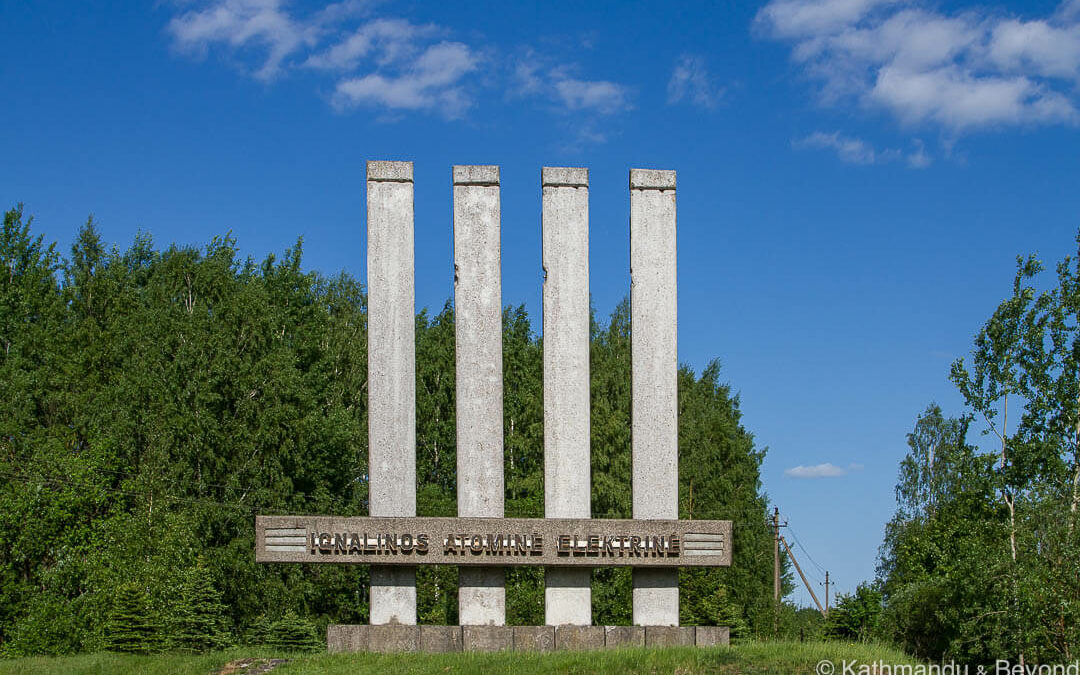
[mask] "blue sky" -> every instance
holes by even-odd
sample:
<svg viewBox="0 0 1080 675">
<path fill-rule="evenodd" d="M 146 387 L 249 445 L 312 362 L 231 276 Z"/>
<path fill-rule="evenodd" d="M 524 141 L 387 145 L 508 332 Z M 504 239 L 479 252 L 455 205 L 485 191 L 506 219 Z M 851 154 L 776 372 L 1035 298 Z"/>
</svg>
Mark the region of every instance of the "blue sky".
<svg viewBox="0 0 1080 675">
<path fill-rule="evenodd" d="M 538 324 L 540 308 L 540 166 L 589 166 L 591 173 L 591 291 L 603 317 L 629 292 L 627 171 L 631 166 L 678 170 L 679 360 L 699 370 L 714 357 L 741 398 L 747 426 L 769 451 L 763 470 L 765 488 L 811 555 L 847 591 L 872 576 L 907 431 L 930 400 L 959 415 L 962 402 L 946 379 L 950 361 L 968 353 L 974 333 L 1008 291 L 1016 254 L 1036 252 L 1052 263 L 1070 253 L 1080 221 L 1080 0 L 982 3 L 911 0 L 786 0 L 705 3 L 425 3 L 220 0 L 80 4 L 7 0 L 0 4 L 0 140 L 7 158 L 0 166 L 0 203 L 24 202 L 38 231 L 67 249 L 78 227 L 93 213 L 106 239 L 124 248 L 143 229 L 160 244 L 204 242 L 231 230 L 247 255 L 281 252 L 303 234 L 307 268 L 365 276 L 364 163 L 370 159 L 408 159 L 416 162 L 417 306 L 438 309 L 452 293 L 450 166 L 485 162 L 502 166 L 504 303 L 525 304 Z M 824 577 L 814 563 L 802 561 L 811 576 Z"/>
</svg>

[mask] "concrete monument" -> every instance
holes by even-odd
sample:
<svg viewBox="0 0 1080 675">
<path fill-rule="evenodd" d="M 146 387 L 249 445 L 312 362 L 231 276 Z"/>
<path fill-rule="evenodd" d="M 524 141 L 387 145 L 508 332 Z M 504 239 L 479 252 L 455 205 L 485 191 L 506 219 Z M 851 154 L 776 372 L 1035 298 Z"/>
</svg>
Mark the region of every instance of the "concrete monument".
<svg viewBox="0 0 1080 675">
<path fill-rule="evenodd" d="M 256 560 L 267 563 L 371 564 L 371 626 L 329 626 L 328 647 L 333 651 L 422 651 L 578 649 L 642 645 L 718 645 L 729 641 L 726 627 L 679 627 L 678 567 L 731 565 L 731 521 L 678 521 L 676 221 L 675 172 L 637 169 L 630 171 L 633 520 L 591 519 L 590 514 L 588 171 L 580 167 L 542 169 L 545 519 L 503 518 L 503 403 L 499 167 L 455 165 L 452 172 L 455 288 L 458 518 L 415 518 L 415 375 L 413 224 L 413 168 L 410 162 L 368 162 L 369 449 L 370 517 L 256 516 Z M 416 565 L 447 564 L 460 566 L 459 626 L 416 626 Z M 590 568 L 608 565 L 633 567 L 633 626 L 591 626 Z M 521 565 L 545 566 L 546 626 L 505 626 L 505 567 Z"/>
</svg>

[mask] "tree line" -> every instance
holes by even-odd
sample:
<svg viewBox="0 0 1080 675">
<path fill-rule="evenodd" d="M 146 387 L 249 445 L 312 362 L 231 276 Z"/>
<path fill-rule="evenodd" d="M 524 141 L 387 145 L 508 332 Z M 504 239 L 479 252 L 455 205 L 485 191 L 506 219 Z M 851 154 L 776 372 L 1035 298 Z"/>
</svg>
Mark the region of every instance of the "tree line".
<svg viewBox="0 0 1080 675">
<path fill-rule="evenodd" d="M 1035 256 L 1019 257 L 1009 293 L 977 332 L 970 355 L 953 363 L 948 376 L 965 401 L 966 409 L 951 417 L 933 402 L 919 415 L 907 441 L 910 450 L 899 467 L 896 514 L 887 526 L 876 579 L 843 598 L 828 624 L 840 636 L 890 640 L 917 656 L 975 664 L 1007 659 L 1016 664 L 1073 662 L 1080 654 L 1080 421 L 1080 254 L 1064 258 L 1050 275 Z"/>
<path fill-rule="evenodd" d="M 5 213 L 0 243 L 0 558 L 0 652 L 8 655 L 65 653 L 100 650 L 211 649 L 237 642 L 272 643 L 295 647 L 316 644 L 328 623 L 365 623 L 368 618 L 368 568 L 360 565 L 255 565 L 254 514 L 367 514 L 366 298 L 362 284 L 347 274 L 325 275 L 303 269 L 301 242 L 280 256 L 242 260 L 231 236 L 217 237 L 204 247 L 170 246 L 161 250 L 143 233 L 125 250 L 105 245 L 92 221 L 82 227 L 67 257 L 31 231 L 31 221 L 19 206 Z M 734 520 L 734 563 L 730 568 L 683 570 L 679 578 L 682 623 L 733 625 L 738 635 L 770 634 L 773 628 L 771 539 L 759 471 L 765 452 L 741 423 L 739 402 L 714 361 L 699 374 L 679 368 L 679 518 Z M 416 317 L 417 515 L 456 516 L 454 316 L 450 302 L 437 312 L 422 311 Z M 594 319 L 591 328 L 592 514 L 600 518 L 630 518 L 630 356 L 628 304 L 624 301 L 603 324 Z M 503 319 L 505 508 L 507 517 L 543 517 L 542 342 L 523 307 L 507 307 Z M 457 621 L 457 569 L 451 566 L 421 566 L 417 572 L 419 622 L 452 625 Z M 543 624 L 543 570 L 522 566 L 507 570 L 507 619 L 510 624 Z M 630 623 L 630 570 L 607 568 L 593 572 L 593 611 L 596 624 Z"/>
</svg>

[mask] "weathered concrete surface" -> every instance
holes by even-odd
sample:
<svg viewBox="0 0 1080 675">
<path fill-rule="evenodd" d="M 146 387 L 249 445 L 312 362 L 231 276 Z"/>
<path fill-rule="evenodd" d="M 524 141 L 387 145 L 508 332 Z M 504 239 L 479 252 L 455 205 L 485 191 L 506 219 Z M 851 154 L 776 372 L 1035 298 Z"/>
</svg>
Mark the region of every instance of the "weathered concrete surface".
<svg viewBox="0 0 1080 675">
<path fill-rule="evenodd" d="M 605 646 L 605 630 L 604 626 L 580 625 L 571 625 L 567 624 L 555 626 L 555 647 L 559 650 L 581 651 L 601 649 Z"/>
<path fill-rule="evenodd" d="M 513 650 L 518 651 L 552 651 L 555 647 L 555 639 L 554 626 L 513 626 Z"/>
<path fill-rule="evenodd" d="M 459 652 L 463 650 L 463 636 L 461 626 L 419 625 L 420 652 L 429 653 L 442 653 Z"/>
<path fill-rule="evenodd" d="M 430 653 L 513 650 L 517 651 L 592 650 L 607 648 L 651 646 L 691 646 L 708 647 L 729 644 L 729 629 L 724 627 L 624 626 L 436 626 L 374 625 L 330 625 L 327 629 L 327 647 L 329 652 L 381 652 L 388 653 L 420 651 Z"/>
<path fill-rule="evenodd" d="M 545 515 L 550 518 L 588 518 L 590 514 L 590 392 L 589 344 L 590 310 L 588 249 L 588 169 L 545 167 L 542 171 L 542 234 L 544 279 L 543 298 Z M 591 625 L 591 570 L 546 568 L 545 620 L 548 625 L 570 624 Z"/>
<path fill-rule="evenodd" d="M 632 169 L 630 173 L 631 212 L 631 332 L 632 408 L 632 477 L 633 517 L 637 519 L 674 519 L 678 516 L 677 358 L 676 221 L 676 172 Z M 633 582 L 633 620 L 636 625 L 678 625 L 678 574 L 676 570 L 635 570 Z"/>
<path fill-rule="evenodd" d="M 691 626 L 684 627 L 676 626 L 645 626 L 645 642 L 647 647 L 680 646 L 695 646 L 695 627 Z"/>
<path fill-rule="evenodd" d="M 328 652 L 332 653 L 345 652 L 358 652 L 363 650 L 360 640 L 360 635 L 359 626 L 351 625 L 339 625 L 331 624 L 327 626 L 327 634 L 326 639 Z"/>
<path fill-rule="evenodd" d="M 454 166 L 453 171 L 453 205 L 455 284 L 457 486 L 458 515 L 468 517 L 500 517 L 504 514 L 501 264 L 499 167 L 495 166 Z M 501 625 L 505 623 L 505 590 L 503 569 L 462 570 L 459 582 L 459 617 L 462 624 L 488 624 Z"/>
<path fill-rule="evenodd" d="M 560 567 L 624 566 L 651 567 L 730 566 L 732 521 L 691 520 L 563 519 L 407 517 L 256 516 L 256 558 L 257 562 L 394 565 L 447 564 L 474 566 L 538 565 Z M 379 542 L 397 541 L 397 549 L 380 550 Z M 414 544 L 426 536 L 427 548 L 422 553 Z M 453 546 L 444 545 L 453 538 Z M 676 551 L 675 538 L 680 540 Z"/>
<path fill-rule="evenodd" d="M 368 348 L 369 512 L 372 516 L 415 516 L 415 363 L 413 166 L 411 162 L 372 161 L 367 164 L 368 300 Z M 406 568 L 390 569 L 373 565 L 371 572 L 370 616 L 372 624 L 416 624 L 415 570 Z"/>
<path fill-rule="evenodd" d="M 695 644 L 699 647 L 726 646 L 730 644 L 730 629 L 726 626 L 698 626 L 695 631 L 696 635 L 695 640 Z"/>
<path fill-rule="evenodd" d="M 372 565 L 370 572 L 370 620 L 373 625 L 390 624 L 416 625 L 416 572 L 414 567 Z"/>
<path fill-rule="evenodd" d="M 645 644 L 645 628 L 641 626 L 604 626 L 605 634 L 605 647 L 610 648 L 635 647 L 643 647 Z"/>
<path fill-rule="evenodd" d="M 418 626 L 390 624 L 390 625 L 329 625 L 327 631 L 327 646 L 329 652 L 376 652 L 387 653 L 414 652 L 418 650 L 420 645 Z"/>
<path fill-rule="evenodd" d="M 483 651 L 487 652 L 513 650 L 513 627 L 507 626 L 494 626 L 490 625 L 480 626 L 464 625 L 462 629 L 463 637 L 463 650 L 468 651 Z"/>
</svg>

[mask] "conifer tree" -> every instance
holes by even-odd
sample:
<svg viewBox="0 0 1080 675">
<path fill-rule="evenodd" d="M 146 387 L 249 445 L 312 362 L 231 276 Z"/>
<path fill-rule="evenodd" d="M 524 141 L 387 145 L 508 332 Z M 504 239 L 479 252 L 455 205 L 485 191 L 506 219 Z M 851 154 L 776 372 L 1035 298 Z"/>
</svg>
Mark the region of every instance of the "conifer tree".
<svg viewBox="0 0 1080 675">
<path fill-rule="evenodd" d="M 214 586 L 213 580 L 201 557 L 198 564 L 188 570 L 178 595 L 171 623 L 170 643 L 175 648 L 198 652 L 224 648 L 232 643 L 232 637 L 228 628 L 226 608 L 222 602 L 220 591 Z"/>
<path fill-rule="evenodd" d="M 157 624 L 150 610 L 146 594 L 138 583 L 130 582 L 124 584 L 118 589 L 106 629 L 105 644 L 110 651 L 133 653 L 148 653 L 156 651 L 160 648 L 160 638 Z"/>
<path fill-rule="evenodd" d="M 285 651 L 296 652 L 314 651 L 322 647 L 322 643 L 317 634 L 315 624 L 291 611 L 271 624 L 267 641 L 268 645 Z"/>
</svg>

